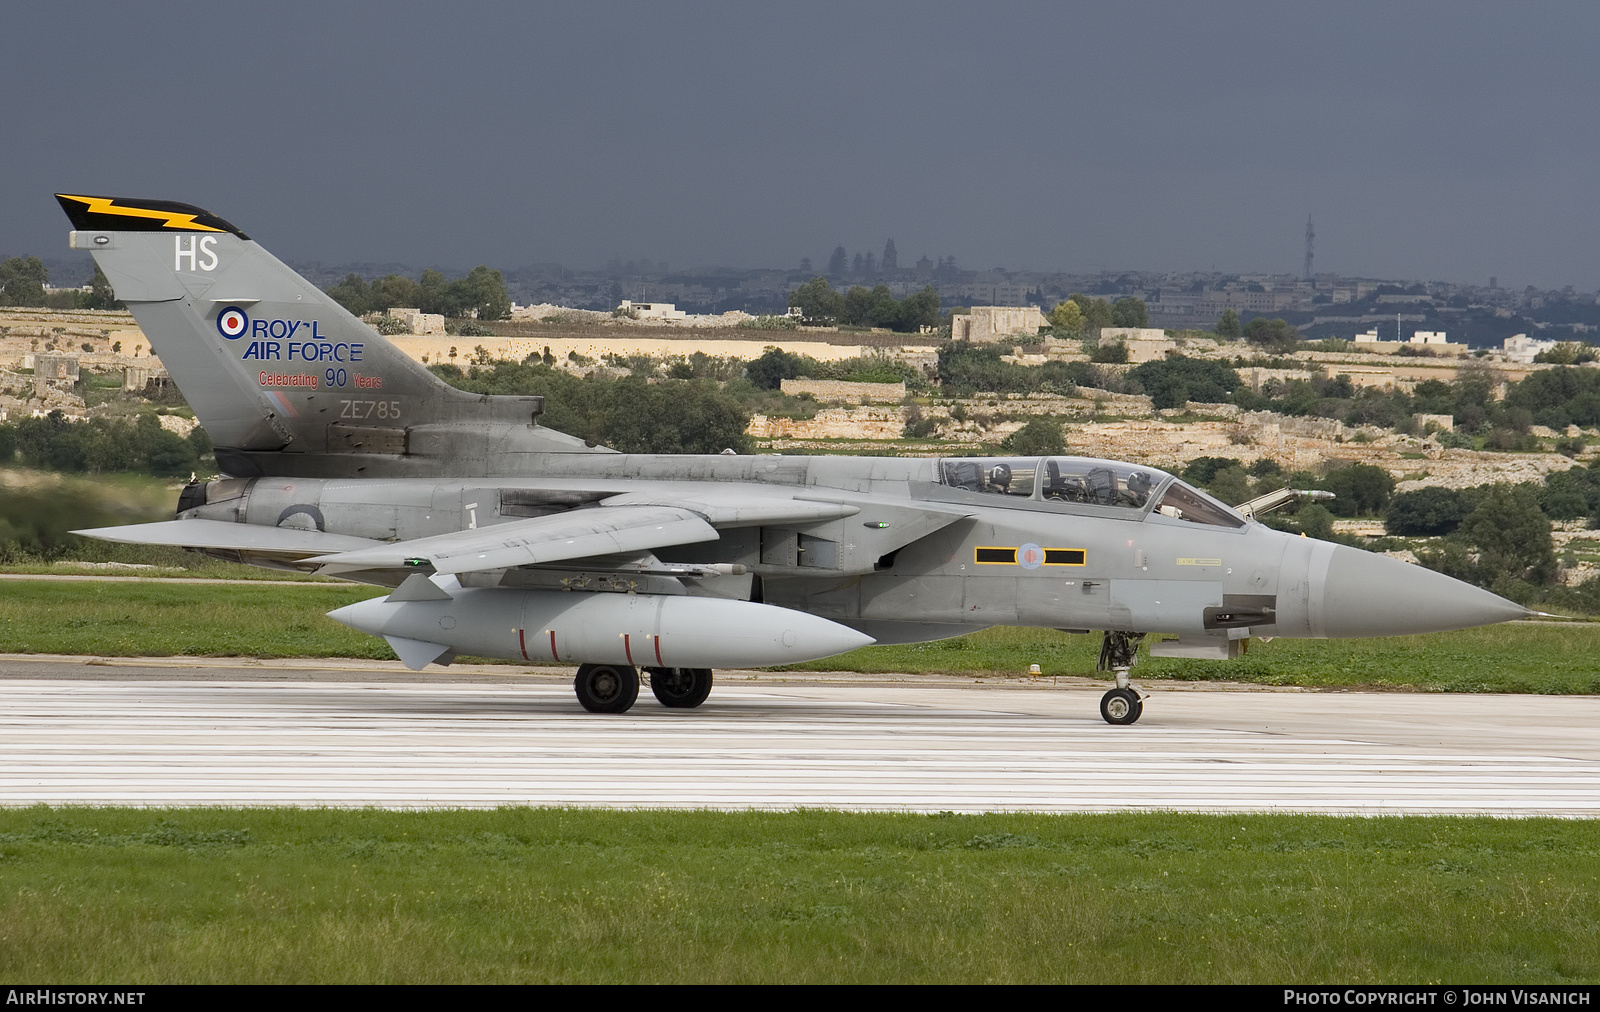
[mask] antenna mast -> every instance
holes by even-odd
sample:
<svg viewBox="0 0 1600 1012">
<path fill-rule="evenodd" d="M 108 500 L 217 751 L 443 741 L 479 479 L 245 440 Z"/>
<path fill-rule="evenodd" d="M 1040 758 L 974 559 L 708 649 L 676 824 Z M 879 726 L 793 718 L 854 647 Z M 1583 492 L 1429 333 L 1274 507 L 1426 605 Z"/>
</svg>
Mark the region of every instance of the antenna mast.
<svg viewBox="0 0 1600 1012">
<path fill-rule="evenodd" d="M 1311 281 L 1313 274 L 1314 239 L 1315 235 L 1311 216 L 1308 212 L 1305 235 L 1304 278 Z"/>
</svg>

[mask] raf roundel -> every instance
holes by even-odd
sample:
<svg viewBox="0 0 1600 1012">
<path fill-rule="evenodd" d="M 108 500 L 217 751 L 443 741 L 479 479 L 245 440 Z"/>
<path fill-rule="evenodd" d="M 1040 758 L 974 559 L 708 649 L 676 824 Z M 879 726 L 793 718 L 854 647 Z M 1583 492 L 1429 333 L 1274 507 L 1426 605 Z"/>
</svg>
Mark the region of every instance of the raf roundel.
<svg viewBox="0 0 1600 1012">
<path fill-rule="evenodd" d="M 249 319 L 243 310 L 235 306 L 231 306 L 222 310 L 217 319 L 217 328 L 224 337 L 230 340 L 238 339 L 246 332 L 249 326 Z"/>
</svg>

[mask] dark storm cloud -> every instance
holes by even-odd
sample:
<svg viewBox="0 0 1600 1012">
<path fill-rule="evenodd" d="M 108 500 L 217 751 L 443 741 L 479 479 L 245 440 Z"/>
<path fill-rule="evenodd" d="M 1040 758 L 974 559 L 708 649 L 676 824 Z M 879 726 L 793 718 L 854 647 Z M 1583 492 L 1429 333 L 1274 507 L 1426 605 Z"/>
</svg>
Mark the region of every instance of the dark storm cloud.
<svg viewBox="0 0 1600 1012">
<path fill-rule="evenodd" d="M 1600 68 L 1591 56 L 1600 22 L 1593 6 L 1457 4 L 1046 4 L 534 5 L 269 4 L 30 5 L 7 11 L 0 52 L 12 89 L 0 162 L 0 251 L 60 253 L 66 225 L 48 194 L 58 189 L 179 199 L 210 207 L 288 258 L 513 265 L 551 259 L 581 264 L 641 255 L 673 262 L 790 266 L 806 255 L 822 262 L 835 244 L 872 251 L 894 235 L 903 261 L 954 252 L 965 267 L 1298 270 L 1305 213 L 1317 217 L 1319 269 L 1371 275 L 1596 287 L 1600 279 L 1589 178 L 1600 150 L 1594 111 Z"/>
</svg>

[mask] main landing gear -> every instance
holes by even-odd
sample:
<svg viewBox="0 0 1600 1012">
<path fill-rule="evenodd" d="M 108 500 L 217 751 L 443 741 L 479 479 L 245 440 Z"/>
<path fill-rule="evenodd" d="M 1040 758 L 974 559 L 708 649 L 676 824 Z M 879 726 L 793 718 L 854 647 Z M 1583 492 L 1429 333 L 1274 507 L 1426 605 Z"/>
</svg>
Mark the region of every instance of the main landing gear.
<svg viewBox="0 0 1600 1012">
<path fill-rule="evenodd" d="M 1104 637 L 1097 670 L 1114 672 L 1116 687 L 1106 692 L 1100 703 L 1101 716 L 1109 723 L 1117 725 L 1130 725 L 1136 722 L 1142 714 L 1142 694 L 1131 685 L 1129 675 L 1131 667 L 1136 663 L 1138 646 L 1146 634 L 1106 631 Z"/>
<path fill-rule="evenodd" d="M 637 670 L 627 665 L 585 664 L 578 669 L 574 682 L 575 693 L 581 705 L 590 712 L 619 714 L 628 711 L 637 699 L 640 685 Z"/>
<path fill-rule="evenodd" d="M 639 672 L 632 665 L 586 664 L 578 669 L 574 682 L 575 693 L 580 704 L 589 712 L 618 714 L 627 712 L 637 700 L 640 688 Z M 694 708 L 702 704 L 710 693 L 713 682 L 712 669 L 678 668 L 646 668 L 652 692 L 661 704 L 670 708 Z"/>
<path fill-rule="evenodd" d="M 661 704 L 670 708 L 694 708 L 704 702 L 712 689 L 713 673 L 711 669 L 680 668 L 649 668 L 651 690 Z"/>
</svg>

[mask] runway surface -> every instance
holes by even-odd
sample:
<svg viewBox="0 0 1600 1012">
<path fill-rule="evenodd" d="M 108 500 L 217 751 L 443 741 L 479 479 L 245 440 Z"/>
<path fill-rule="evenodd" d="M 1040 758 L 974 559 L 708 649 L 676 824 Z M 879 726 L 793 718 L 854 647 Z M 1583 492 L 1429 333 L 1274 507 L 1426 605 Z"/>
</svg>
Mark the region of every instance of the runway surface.
<svg viewBox="0 0 1600 1012">
<path fill-rule="evenodd" d="M 1595 815 L 1600 812 L 1600 699 L 1590 697 L 1429 695 L 1300 692 L 1156 691 L 1139 725 L 1113 728 L 1098 718 L 1099 689 L 954 687 L 931 678 L 884 686 L 881 679 L 721 680 L 708 703 L 696 711 L 667 711 L 648 694 L 624 717 L 585 714 L 560 680 L 485 674 L 429 683 L 380 666 L 317 667 L 314 662 L 248 669 L 231 662 L 179 666 L 123 662 L 100 668 L 64 660 L 0 661 L 0 804 L 451 806 L 541 805 L 991 811 L 1176 810 Z"/>
</svg>

